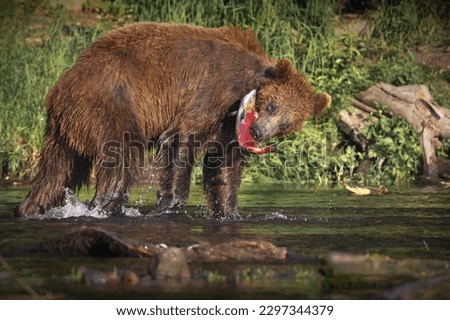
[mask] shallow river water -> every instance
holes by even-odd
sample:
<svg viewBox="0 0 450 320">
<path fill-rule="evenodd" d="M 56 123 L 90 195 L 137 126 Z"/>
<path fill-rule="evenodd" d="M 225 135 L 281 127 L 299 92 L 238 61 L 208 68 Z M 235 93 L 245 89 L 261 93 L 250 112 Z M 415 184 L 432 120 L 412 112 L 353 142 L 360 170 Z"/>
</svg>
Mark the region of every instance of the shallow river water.
<svg viewBox="0 0 450 320">
<path fill-rule="evenodd" d="M 200 187 L 194 186 L 185 214 L 155 216 L 150 213 L 155 200 L 154 189 L 147 187 L 136 188 L 126 210 L 128 217 L 99 217 L 87 211 L 82 204 L 74 202 L 40 219 L 19 220 L 12 218 L 13 209 L 27 193 L 27 186 L 1 186 L 0 192 L 0 298 L 26 298 L 31 296 L 24 283 L 43 297 L 92 299 L 119 298 L 234 298 L 291 298 L 295 299 L 314 298 L 374 298 L 407 280 L 403 278 L 353 281 L 350 277 L 331 281 L 323 270 L 323 257 L 332 252 L 385 255 L 395 259 L 416 259 L 450 261 L 450 190 L 439 187 L 389 187 L 390 193 L 382 196 L 353 196 L 340 186 L 321 188 L 314 194 L 311 187 L 282 184 L 244 184 L 240 191 L 240 212 L 243 219 L 231 221 L 214 219 L 207 216 Z M 42 241 L 69 231 L 78 226 L 100 226 L 121 236 L 149 243 L 183 247 L 198 243 L 220 244 L 226 241 L 252 239 L 269 241 L 278 246 L 288 248 L 286 261 L 261 263 L 230 262 L 190 264 L 191 280 L 163 283 L 153 282 L 148 285 L 117 285 L 95 286 L 80 282 L 77 274 L 80 267 L 107 272 L 130 269 L 142 278 L 147 274 L 148 259 L 132 258 L 79 256 L 37 253 L 29 249 Z M 92 191 L 82 191 L 79 196 L 83 201 L 90 198 Z"/>
</svg>

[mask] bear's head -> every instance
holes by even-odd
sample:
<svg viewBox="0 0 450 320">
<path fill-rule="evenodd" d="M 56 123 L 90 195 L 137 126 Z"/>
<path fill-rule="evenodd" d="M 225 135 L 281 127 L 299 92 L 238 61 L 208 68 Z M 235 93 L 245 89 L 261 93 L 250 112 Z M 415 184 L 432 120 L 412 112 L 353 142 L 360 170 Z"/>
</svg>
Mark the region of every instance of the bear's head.
<svg viewBox="0 0 450 320">
<path fill-rule="evenodd" d="M 256 93 L 255 108 L 257 116 L 250 126 L 250 133 L 254 140 L 259 142 L 264 141 L 276 136 L 283 136 L 301 128 L 305 120 L 312 116 L 317 115 L 331 103 L 331 99 L 329 95 L 325 93 L 320 94 L 314 93 L 305 76 L 295 70 L 288 59 L 282 59 L 277 62 L 276 66 L 265 71 L 265 76 L 271 79 L 257 89 Z"/>
</svg>

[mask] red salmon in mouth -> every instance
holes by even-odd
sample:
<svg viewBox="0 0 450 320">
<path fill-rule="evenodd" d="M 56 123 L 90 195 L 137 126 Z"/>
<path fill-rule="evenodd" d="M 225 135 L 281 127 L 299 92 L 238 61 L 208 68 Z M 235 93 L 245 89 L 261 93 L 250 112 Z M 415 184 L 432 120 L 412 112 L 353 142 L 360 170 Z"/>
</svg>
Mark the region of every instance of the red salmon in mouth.
<svg viewBox="0 0 450 320">
<path fill-rule="evenodd" d="M 258 118 L 258 113 L 256 110 L 256 90 L 253 90 L 245 96 L 242 100 L 238 111 L 237 110 L 236 128 L 236 132 L 239 144 L 243 149 L 245 149 L 251 153 L 260 155 L 266 153 L 275 152 L 276 150 L 275 146 L 271 145 L 266 147 L 260 147 L 256 141 L 253 138 L 250 132 L 250 129 L 254 120 Z"/>
</svg>

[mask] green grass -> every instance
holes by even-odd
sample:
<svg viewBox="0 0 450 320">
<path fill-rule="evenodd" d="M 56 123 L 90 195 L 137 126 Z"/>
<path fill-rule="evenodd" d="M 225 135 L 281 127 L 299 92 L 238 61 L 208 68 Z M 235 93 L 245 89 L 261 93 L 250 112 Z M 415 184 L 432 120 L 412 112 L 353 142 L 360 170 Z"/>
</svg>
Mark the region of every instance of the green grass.
<svg viewBox="0 0 450 320">
<path fill-rule="evenodd" d="M 223 0 L 200 1 L 186 0 L 88 1 L 87 8 L 100 8 L 100 18 L 92 19 L 95 14 L 73 16 L 35 1 L 15 2 L 0 0 L 0 130 L 0 153 L 1 177 L 11 179 L 28 179 L 35 171 L 45 126 L 44 100 L 49 89 L 62 73 L 74 63 L 81 52 L 101 34 L 121 25 L 135 21 L 156 21 L 193 24 L 211 27 L 233 24 L 253 29 L 267 52 L 275 58 L 289 57 L 300 71 L 304 72 L 318 91 L 327 91 L 333 98 L 333 104 L 325 113 L 307 123 L 302 131 L 287 137 L 281 147 L 283 154 L 252 158 L 244 178 L 255 180 L 273 179 L 287 181 L 328 183 L 352 178 L 361 160 L 368 157 L 387 158 L 382 166 L 376 160 L 365 178 L 373 182 L 398 182 L 415 180 L 420 173 L 420 157 L 418 141 L 408 127 L 397 119 L 385 119 L 368 130 L 373 140 L 373 148 L 364 153 L 351 144 L 342 143 L 347 139 L 337 127 L 336 120 L 340 110 L 350 108 L 349 101 L 356 93 L 382 81 L 398 85 L 421 83 L 428 85 L 437 102 L 450 107 L 448 74 L 421 66 L 414 62 L 410 50 L 417 45 L 450 46 L 448 14 L 450 10 L 445 1 L 423 2 L 402 0 L 393 5 L 388 0 L 370 1 L 363 15 L 371 21 L 365 36 L 341 35 L 335 32 L 339 1 L 325 0 L 312 0 L 301 2 L 290 0 L 257 1 Z M 91 17 L 87 27 L 77 27 L 75 23 L 87 17 Z M 393 161 L 400 151 L 409 161 Z M 197 181 L 200 171 L 197 167 L 195 176 Z"/>
</svg>

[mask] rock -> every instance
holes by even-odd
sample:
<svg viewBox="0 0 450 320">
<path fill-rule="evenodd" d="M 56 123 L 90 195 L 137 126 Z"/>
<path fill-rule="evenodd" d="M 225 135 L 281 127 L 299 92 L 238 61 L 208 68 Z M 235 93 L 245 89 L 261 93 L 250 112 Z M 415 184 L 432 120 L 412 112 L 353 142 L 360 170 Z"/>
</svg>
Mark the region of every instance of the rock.
<svg viewBox="0 0 450 320">
<path fill-rule="evenodd" d="M 111 276 L 107 273 L 98 270 L 90 269 L 83 269 L 82 272 L 81 283 L 88 286 L 98 287 L 99 286 L 106 286 L 111 284 Z"/>
<path fill-rule="evenodd" d="M 155 281 L 150 275 L 146 275 L 140 279 L 140 286 L 147 287 L 153 286 Z"/>
<path fill-rule="evenodd" d="M 287 251 L 287 249 L 278 247 L 267 241 L 253 240 L 238 240 L 230 242 L 217 245 L 203 244 L 194 245 L 187 248 L 188 261 L 199 260 L 214 262 L 227 261 L 244 261 L 248 262 L 255 261 L 261 262 L 262 261 L 270 261 L 285 260 Z"/>
<path fill-rule="evenodd" d="M 325 256 L 325 263 L 333 275 L 349 275 L 365 277 L 383 277 L 392 278 L 396 277 L 421 278 L 441 275 L 450 272 L 450 263 L 445 261 L 424 259 L 394 259 L 387 256 L 375 255 L 369 255 L 335 252 L 331 252 Z"/>
<path fill-rule="evenodd" d="M 449 71 L 450 69 L 450 49 L 443 47 L 425 47 L 421 46 L 412 51 L 413 55 L 415 61 L 433 68 L 436 68 L 440 70 L 440 72 Z"/>
<path fill-rule="evenodd" d="M 87 0 L 49 0 L 49 5 L 56 8 L 61 7 L 65 10 L 69 12 L 74 13 L 81 12 Z"/>
<path fill-rule="evenodd" d="M 435 277 L 407 283 L 394 288 L 387 291 L 381 294 L 378 298 L 385 299 L 448 299 L 450 290 L 450 274 L 445 276 Z"/>
<path fill-rule="evenodd" d="M 116 272 L 103 272 L 98 270 L 92 269 L 88 269 L 80 266 L 79 271 L 81 274 L 81 283 L 90 286 L 98 287 L 99 286 L 109 286 L 123 284 L 127 286 L 134 286 L 139 284 L 140 280 L 138 276 L 135 272 L 128 270 L 119 270 Z"/>
<path fill-rule="evenodd" d="M 361 15 L 355 14 L 344 14 L 340 16 L 341 20 L 339 23 L 336 23 L 335 30 L 338 34 L 342 35 L 359 36 L 364 36 L 367 32 L 369 28 L 369 20 L 365 17 Z"/>
<path fill-rule="evenodd" d="M 179 248 L 172 247 L 161 251 L 156 255 L 151 258 L 149 264 L 149 274 L 155 279 L 177 279 L 188 278 L 190 277 L 190 273 L 187 261 L 186 256 L 183 250 Z"/>
<path fill-rule="evenodd" d="M 140 280 L 136 273 L 132 271 L 128 270 L 125 270 L 121 275 L 121 279 L 123 284 L 130 286 L 134 286 L 138 284 L 140 281 Z"/>
<path fill-rule="evenodd" d="M 117 285 L 121 283 L 121 279 L 117 273 L 118 272 L 108 272 L 109 280 L 109 284 L 112 285 Z"/>
</svg>

